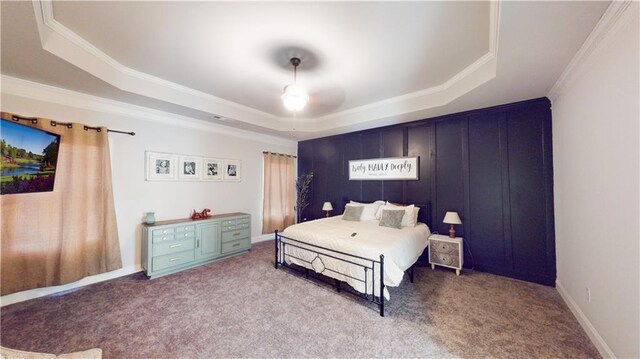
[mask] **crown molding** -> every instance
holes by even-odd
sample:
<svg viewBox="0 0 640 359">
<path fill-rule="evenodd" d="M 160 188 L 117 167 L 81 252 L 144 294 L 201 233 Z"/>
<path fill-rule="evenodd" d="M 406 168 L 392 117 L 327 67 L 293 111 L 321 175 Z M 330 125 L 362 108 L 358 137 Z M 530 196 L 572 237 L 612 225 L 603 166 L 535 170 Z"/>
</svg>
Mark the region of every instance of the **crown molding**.
<svg viewBox="0 0 640 359">
<path fill-rule="evenodd" d="M 351 126 L 386 118 L 397 118 L 404 114 L 425 110 L 445 105 L 490 80 L 496 77 L 501 9 L 502 1 L 491 1 L 490 8 L 489 52 L 455 75 L 443 84 L 426 89 L 332 114 L 319 117 L 316 131 L 326 131 L 346 126 Z"/>
<path fill-rule="evenodd" d="M 53 14 L 53 2 L 49 0 L 32 0 L 42 47 L 45 50 L 121 90 L 194 109 L 215 115 L 278 131 L 289 132 L 294 124 L 299 130 L 311 132 L 325 131 L 342 127 L 377 122 L 384 118 L 399 117 L 408 113 L 415 112 L 445 105 L 495 77 L 498 51 L 501 4 L 500 0 L 491 1 L 489 15 L 489 48 L 486 54 L 442 84 L 433 87 L 342 111 L 310 119 L 292 119 L 288 117 L 280 117 L 239 104 L 126 67 L 57 21 Z"/>
<path fill-rule="evenodd" d="M 98 111 L 159 124 L 219 134 L 270 144 L 286 146 L 297 146 L 297 141 L 291 139 L 268 135 L 212 123 L 206 121 L 140 106 L 73 91 L 0 74 L 0 88 L 2 95 L 10 95 L 66 106 L 92 111 Z"/>
<path fill-rule="evenodd" d="M 42 48 L 51 53 L 95 76 L 121 90 L 192 108 L 219 116 L 240 119 L 251 124 L 264 127 L 272 127 L 273 120 L 280 121 L 279 117 L 181 85 L 126 67 L 53 18 L 53 2 L 49 0 L 34 0 L 33 2 Z"/>
<path fill-rule="evenodd" d="M 596 25 L 577 52 L 566 67 L 548 93 L 547 97 L 553 101 L 559 98 L 566 90 L 572 86 L 576 79 L 590 67 L 593 58 L 614 38 L 616 30 L 631 17 L 634 11 L 629 8 L 633 4 L 637 13 L 638 3 L 633 1 L 612 1 Z"/>
</svg>

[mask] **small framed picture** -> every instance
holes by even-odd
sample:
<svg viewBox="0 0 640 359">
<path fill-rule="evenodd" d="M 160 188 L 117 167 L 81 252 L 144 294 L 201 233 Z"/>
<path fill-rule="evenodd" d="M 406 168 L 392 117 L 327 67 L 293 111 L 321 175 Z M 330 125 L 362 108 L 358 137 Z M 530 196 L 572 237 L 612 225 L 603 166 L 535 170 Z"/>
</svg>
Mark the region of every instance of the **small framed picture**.
<svg viewBox="0 0 640 359">
<path fill-rule="evenodd" d="M 199 180 L 201 171 L 202 159 L 198 157 L 180 156 L 178 171 L 178 176 L 180 179 L 195 180 Z"/>
<path fill-rule="evenodd" d="M 147 151 L 146 154 L 146 164 L 147 162 L 146 181 L 176 180 L 177 159 L 175 155 L 164 153 L 151 152 Z"/>
<path fill-rule="evenodd" d="M 223 174 L 224 180 L 229 181 L 241 181 L 241 160 L 224 160 Z"/>
<path fill-rule="evenodd" d="M 223 180 L 223 160 L 219 159 L 209 158 L 203 158 L 203 169 L 202 180 Z"/>
</svg>

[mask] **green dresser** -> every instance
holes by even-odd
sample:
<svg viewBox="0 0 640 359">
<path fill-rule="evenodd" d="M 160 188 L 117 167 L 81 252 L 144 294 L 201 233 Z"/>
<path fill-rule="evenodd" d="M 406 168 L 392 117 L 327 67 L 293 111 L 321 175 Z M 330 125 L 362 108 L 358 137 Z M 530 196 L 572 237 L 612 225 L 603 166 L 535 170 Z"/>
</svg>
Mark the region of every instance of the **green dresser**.
<svg viewBox="0 0 640 359">
<path fill-rule="evenodd" d="M 251 246 L 251 230 L 250 215 L 245 213 L 230 213 L 211 216 L 206 219 L 195 220 L 187 219 L 160 221 L 153 224 L 142 223 L 142 266 L 147 276 L 152 279 L 179 271 L 215 261 L 222 258 L 248 251 Z"/>
</svg>

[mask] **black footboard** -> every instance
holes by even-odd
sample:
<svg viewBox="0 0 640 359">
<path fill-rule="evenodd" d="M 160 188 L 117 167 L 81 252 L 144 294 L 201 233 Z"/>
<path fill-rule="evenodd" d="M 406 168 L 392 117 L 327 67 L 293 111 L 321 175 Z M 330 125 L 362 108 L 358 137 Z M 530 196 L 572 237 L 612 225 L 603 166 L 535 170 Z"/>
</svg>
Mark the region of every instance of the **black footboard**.
<svg viewBox="0 0 640 359">
<path fill-rule="evenodd" d="M 286 257 L 293 258 L 310 266 L 316 273 L 325 275 L 331 277 L 331 272 L 346 277 L 362 283 L 365 289 L 363 293 L 353 293 L 379 306 L 380 316 L 384 316 L 384 255 L 380 254 L 379 259 L 372 259 L 358 256 L 334 250 L 300 241 L 295 239 L 284 236 L 275 231 L 275 257 L 274 266 L 276 270 L 281 266 L 298 271 L 298 269 L 292 265 L 287 263 Z M 323 259 L 328 259 L 337 260 L 362 269 L 362 277 L 355 277 L 327 267 Z M 313 259 L 309 260 L 286 253 L 287 246 L 299 249 L 311 254 Z M 376 283 L 373 283 L 377 271 L 379 278 L 379 295 L 375 297 L 374 290 Z M 303 266 L 301 272 L 309 279 L 309 268 Z M 341 290 L 341 281 L 335 279 L 335 285 L 338 292 Z M 369 287 L 371 287 L 371 291 L 369 294 Z"/>
</svg>

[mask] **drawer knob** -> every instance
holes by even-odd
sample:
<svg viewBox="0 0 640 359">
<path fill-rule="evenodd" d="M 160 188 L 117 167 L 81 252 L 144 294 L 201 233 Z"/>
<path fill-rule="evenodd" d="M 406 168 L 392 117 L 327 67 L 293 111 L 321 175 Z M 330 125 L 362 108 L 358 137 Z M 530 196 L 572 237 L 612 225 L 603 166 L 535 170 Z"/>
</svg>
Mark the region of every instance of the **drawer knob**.
<svg viewBox="0 0 640 359">
<path fill-rule="evenodd" d="M 188 227 L 183 228 L 186 230 L 188 230 Z"/>
<path fill-rule="evenodd" d="M 239 232 L 237 232 L 232 235 L 234 236 L 238 236 L 242 233 Z"/>
<path fill-rule="evenodd" d="M 237 243 L 232 246 L 234 247 L 236 247 L 240 246 L 240 243 Z"/>
<path fill-rule="evenodd" d="M 163 233 L 163 234 L 168 232 L 165 230 L 164 229 L 162 233 Z"/>
<path fill-rule="evenodd" d="M 165 238 L 167 237 L 162 237 L 163 240 L 167 239 Z"/>
<path fill-rule="evenodd" d="M 173 244 L 175 245 L 171 245 L 170 248 L 174 248 L 182 246 L 182 244 Z"/>
<path fill-rule="evenodd" d="M 184 236 L 187 237 L 189 235 L 185 233 Z"/>
<path fill-rule="evenodd" d="M 176 261 L 182 259 L 179 257 L 174 258 L 170 259 L 170 261 Z"/>
</svg>

